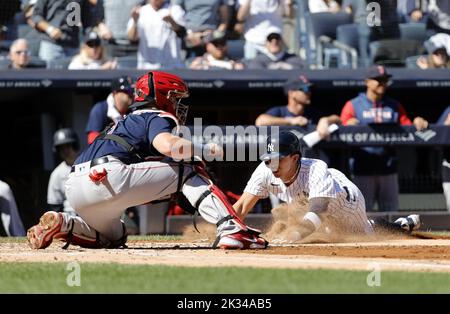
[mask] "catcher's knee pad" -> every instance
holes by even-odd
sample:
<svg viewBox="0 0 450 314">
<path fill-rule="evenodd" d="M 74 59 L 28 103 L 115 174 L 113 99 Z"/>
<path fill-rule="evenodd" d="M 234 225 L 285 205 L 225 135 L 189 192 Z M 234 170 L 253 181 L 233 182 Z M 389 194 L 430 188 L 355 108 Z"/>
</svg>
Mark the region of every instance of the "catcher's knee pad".
<svg viewBox="0 0 450 314">
<path fill-rule="evenodd" d="M 247 230 L 247 226 L 238 218 L 232 206 L 227 198 L 219 188 L 209 182 L 203 176 L 195 175 L 186 180 L 184 184 L 182 190 L 183 193 L 189 201 L 199 212 L 202 217 L 207 221 L 214 224 L 218 227 L 218 234 L 229 234 L 243 230 Z"/>
<path fill-rule="evenodd" d="M 111 249 L 120 248 L 126 248 L 127 236 L 127 232 L 126 227 L 124 222 L 122 220 L 122 228 L 123 232 L 122 237 L 116 240 L 110 241 L 108 245 L 107 244 L 107 248 L 113 248 Z"/>
</svg>

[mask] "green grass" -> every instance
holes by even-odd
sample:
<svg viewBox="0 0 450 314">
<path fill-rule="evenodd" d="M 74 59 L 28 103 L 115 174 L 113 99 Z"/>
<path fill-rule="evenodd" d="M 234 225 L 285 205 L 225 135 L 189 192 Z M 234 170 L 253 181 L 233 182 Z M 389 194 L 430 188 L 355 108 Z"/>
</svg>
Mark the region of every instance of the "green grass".
<svg viewBox="0 0 450 314">
<path fill-rule="evenodd" d="M 183 236 L 179 235 L 143 235 L 141 236 L 129 236 L 128 238 L 129 240 L 148 241 L 178 241 L 183 239 Z M 0 237 L 0 243 L 21 243 L 26 242 L 26 237 Z M 450 236 L 450 231 L 437 231 L 435 232 L 430 232 L 430 233 L 438 235 L 443 235 Z"/>
<path fill-rule="evenodd" d="M 111 264 L 81 264 L 80 272 L 81 282 L 81 287 L 71 287 L 66 284 L 67 276 L 71 273 L 66 268 L 67 264 L 61 263 L 0 263 L 0 293 L 275 293 L 450 293 L 450 274 L 434 273 L 381 272 L 381 287 L 368 287 L 365 280 L 370 272 L 358 271 L 311 270 L 267 269 L 222 267 L 220 268 L 196 268 L 161 266 L 146 266 Z"/>
</svg>

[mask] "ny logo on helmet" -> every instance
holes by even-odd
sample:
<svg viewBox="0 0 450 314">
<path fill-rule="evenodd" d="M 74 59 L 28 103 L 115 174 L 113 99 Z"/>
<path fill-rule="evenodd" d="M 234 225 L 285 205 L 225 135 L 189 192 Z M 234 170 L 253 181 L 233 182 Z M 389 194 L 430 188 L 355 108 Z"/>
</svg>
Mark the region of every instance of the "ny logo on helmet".
<svg viewBox="0 0 450 314">
<path fill-rule="evenodd" d="M 267 147 L 267 150 L 269 153 L 274 151 L 274 144 L 270 143 L 269 143 Z"/>
</svg>

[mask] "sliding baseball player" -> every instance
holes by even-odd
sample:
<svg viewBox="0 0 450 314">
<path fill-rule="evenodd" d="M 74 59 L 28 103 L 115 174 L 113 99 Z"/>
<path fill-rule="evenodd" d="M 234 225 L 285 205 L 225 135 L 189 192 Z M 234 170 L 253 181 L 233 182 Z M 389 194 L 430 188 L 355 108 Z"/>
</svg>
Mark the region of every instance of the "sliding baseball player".
<svg viewBox="0 0 450 314">
<path fill-rule="evenodd" d="M 244 219 L 259 199 L 267 197 L 272 194 L 288 204 L 297 199 L 306 196 L 309 202 L 308 212 L 300 221 L 300 225 L 297 231 L 290 235 L 290 240 L 294 242 L 303 239 L 318 230 L 326 217 L 343 232 L 353 234 L 370 234 L 379 229 L 400 230 L 409 232 L 420 227 L 420 220 L 418 215 L 411 215 L 405 218 L 400 218 L 394 224 L 381 220 L 369 221 L 366 215 L 364 198 L 360 190 L 342 173 L 335 169 L 328 168 L 325 162 L 315 159 L 302 158 L 299 139 L 293 132 L 280 132 L 279 134 L 269 137 L 267 141 L 267 153 L 261 156 L 262 163 L 256 169 L 249 180 L 241 198 L 235 203 L 234 207 L 240 218 Z"/>
</svg>

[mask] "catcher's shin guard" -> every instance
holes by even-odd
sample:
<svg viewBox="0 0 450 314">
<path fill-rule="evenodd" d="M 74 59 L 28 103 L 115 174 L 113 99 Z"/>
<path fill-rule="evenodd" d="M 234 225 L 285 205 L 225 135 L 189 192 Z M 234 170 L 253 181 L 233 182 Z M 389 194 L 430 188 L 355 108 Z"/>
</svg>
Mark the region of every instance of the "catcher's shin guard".
<svg viewBox="0 0 450 314">
<path fill-rule="evenodd" d="M 71 216 L 66 213 L 60 213 L 51 211 L 45 213 L 40 219 L 39 223 L 28 230 L 27 234 L 27 238 L 29 245 L 32 249 L 43 249 L 47 247 L 52 243 L 53 239 L 57 239 L 66 241 L 66 245 L 62 248 L 66 249 L 71 244 L 86 248 L 117 248 L 125 246 L 126 238 L 126 231 L 123 225 L 123 237 L 116 241 L 109 241 L 95 230 L 90 227 L 79 217 L 75 217 Z"/>
<path fill-rule="evenodd" d="M 268 242 L 259 237 L 260 231 L 249 227 L 239 218 L 227 198 L 219 188 L 211 183 L 208 179 L 200 175 L 195 175 L 188 179 L 183 186 L 182 191 L 191 204 L 197 209 L 202 217 L 207 221 L 211 223 L 216 224 L 218 237 L 213 246 L 215 248 L 218 243 L 221 248 L 265 248 Z M 226 237 L 232 239 L 225 244 L 222 240 Z M 259 244 L 259 247 L 253 246 L 250 244 Z"/>
<path fill-rule="evenodd" d="M 63 249 L 67 249 L 71 244 L 86 248 L 106 248 L 111 249 L 122 248 L 126 248 L 127 236 L 127 232 L 126 227 L 123 221 L 121 221 L 122 225 L 122 235 L 119 239 L 115 240 L 111 240 L 107 239 L 101 234 L 97 231 L 91 228 L 88 230 L 83 230 L 84 225 L 80 225 L 80 221 L 84 223 L 78 216 L 76 221 L 74 218 L 71 222 L 71 226 L 69 231 L 65 233 L 57 238 L 67 241 L 63 248 Z"/>
</svg>

